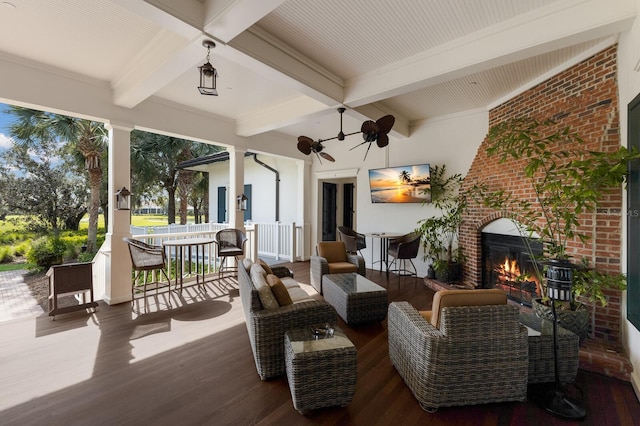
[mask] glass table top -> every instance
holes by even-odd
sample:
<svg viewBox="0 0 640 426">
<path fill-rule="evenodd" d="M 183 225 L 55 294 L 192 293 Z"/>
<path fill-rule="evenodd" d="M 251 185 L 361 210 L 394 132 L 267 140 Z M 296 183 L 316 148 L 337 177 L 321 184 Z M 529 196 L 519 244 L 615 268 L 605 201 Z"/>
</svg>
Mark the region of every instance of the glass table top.
<svg viewBox="0 0 640 426">
<path fill-rule="evenodd" d="M 301 328 L 287 331 L 287 335 L 292 348 L 295 354 L 301 353 L 321 351 L 346 348 L 355 347 L 349 339 L 339 327 L 326 324 Z"/>
<path fill-rule="evenodd" d="M 334 274 L 324 275 L 323 278 L 330 281 L 346 293 L 357 293 L 381 291 L 386 291 L 384 288 L 369 280 L 365 277 L 353 272 L 351 273 Z"/>
</svg>

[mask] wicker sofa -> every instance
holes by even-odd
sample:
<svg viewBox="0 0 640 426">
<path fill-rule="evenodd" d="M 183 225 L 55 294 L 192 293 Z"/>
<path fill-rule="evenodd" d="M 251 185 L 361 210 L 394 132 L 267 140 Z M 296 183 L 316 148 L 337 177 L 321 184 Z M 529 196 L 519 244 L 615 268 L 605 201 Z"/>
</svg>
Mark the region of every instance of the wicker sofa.
<svg viewBox="0 0 640 426">
<path fill-rule="evenodd" d="M 265 284 L 261 280 L 268 275 L 263 266 L 245 259 L 239 267 L 238 279 L 241 299 L 245 315 L 247 328 L 258 374 L 262 380 L 285 375 L 284 335 L 287 330 L 308 326 L 308 325 L 330 323 L 334 325 L 337 321 L 337 314 L 334 308 L 324 301 L 317 300 L 309 296 L 305 292 L 292 277 L 288 269 L 280 267 L 271 268 L 272 274 L 278 276 L 287 288 L 293 303 L 285 306 L 264 308 L 258 289 Z"/>
<path fill-rule="evenodd" d="M 431 411 L 443 406 L 469 405 L 507 401 L 525 401 L 527 392 L 528 358 L 527 329 L 519 324 L 518 308 L 507 304 L 481 306 L 443 307 L 439 316 L 440 328 L 436 327 L 407 302 L 392 302 L 388 310 L 388 329 L 389 355 L 391 361 L 424 410 Z"/>
</svg>

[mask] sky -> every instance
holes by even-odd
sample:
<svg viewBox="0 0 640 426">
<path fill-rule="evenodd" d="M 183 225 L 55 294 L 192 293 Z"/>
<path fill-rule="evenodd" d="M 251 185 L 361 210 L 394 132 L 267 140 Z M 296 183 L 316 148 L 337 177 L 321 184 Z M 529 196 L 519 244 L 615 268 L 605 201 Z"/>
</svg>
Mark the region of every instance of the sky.
<svg viewBox="0 0 640 426">
<path fill-rule="evenodd" d="M 8 105 L 0 103 L 0 152 L 2 152 L 11 146 L 11 143 L 9 137 L 9 127 L 12 121 L 12 117 L 4 111 L 8 109 Z"/>
</svg>

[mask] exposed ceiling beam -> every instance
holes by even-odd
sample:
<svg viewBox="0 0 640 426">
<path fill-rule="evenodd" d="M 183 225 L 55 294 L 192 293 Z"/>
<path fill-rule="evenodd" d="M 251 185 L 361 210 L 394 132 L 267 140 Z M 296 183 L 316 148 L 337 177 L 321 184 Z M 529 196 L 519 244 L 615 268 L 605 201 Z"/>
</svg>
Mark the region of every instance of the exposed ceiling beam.
<svg viewBox="0 0 640 426">
<path fill-rule="evenodd" d="M 568 7 L 563 4 L 558 6 L 554 5 L 514 19 L 431 50 L 380 68 L 366 74 L 355 77 L 345 82 L 345 103 L 355 107 L 406 93 L 466 75 L 538 55 L 548 51 L 562 48 L 578 43 L 605 37 L 616 31 L 620 32 L 630 28 L 636 15 L 635 2 L 631 0 L 612 1 L 606 0 L 589 0 L 573 3 Z"/>
</svg>

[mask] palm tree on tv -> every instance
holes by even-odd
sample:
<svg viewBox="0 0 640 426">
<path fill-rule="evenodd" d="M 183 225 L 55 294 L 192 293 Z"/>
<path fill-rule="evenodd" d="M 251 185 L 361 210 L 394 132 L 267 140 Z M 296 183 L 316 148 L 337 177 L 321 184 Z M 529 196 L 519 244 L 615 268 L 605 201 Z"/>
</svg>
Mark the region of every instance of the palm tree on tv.
<svg viewBox="0 0 640 426">
<path fill-rule="evenodd" d="M 408 184 L 412 181 L 411 176 L 409 172 L 405 170 L 403 170 L 398 177 L 400 181 L 401 181 L 406 184 Z"/>
</svg>

